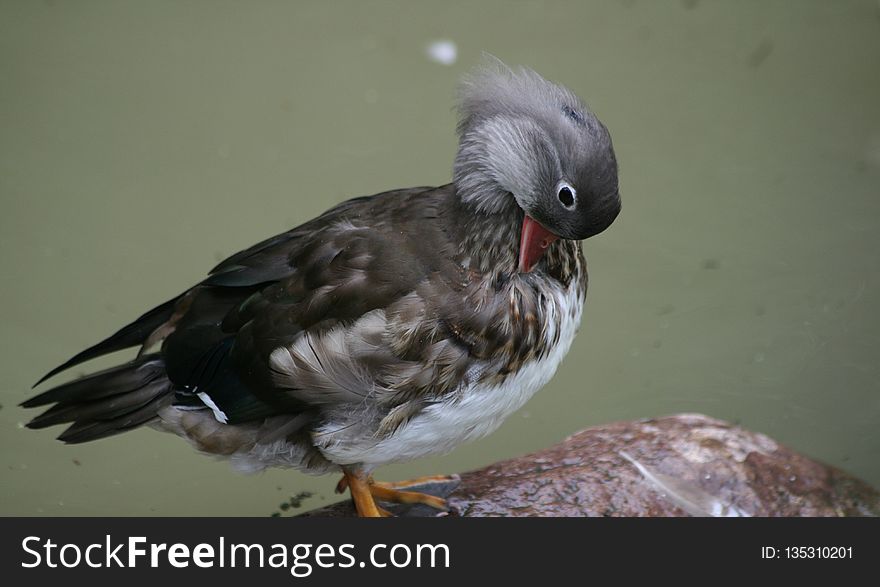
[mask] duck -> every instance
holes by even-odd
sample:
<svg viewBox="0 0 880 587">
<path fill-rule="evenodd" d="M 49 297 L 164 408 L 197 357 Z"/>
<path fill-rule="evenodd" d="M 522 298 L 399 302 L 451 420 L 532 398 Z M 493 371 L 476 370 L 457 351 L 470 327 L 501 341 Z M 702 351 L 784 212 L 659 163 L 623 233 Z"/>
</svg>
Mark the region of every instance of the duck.
<svg viewBox="0 0 880 587">
<path fill-rule="evenodd" d="M 313 219 L 228 257 L 211 270 L 206 278 L 48 372 L 36 385 L 86 361 L 124 349 L 139 349 L 132 360 L 48 389 L 21 404 L 26 408 L 47 408 L 26 425 L 33 430 L 66 423 L 58 439 L 72 444 L 103 439 L 144 425 L 179 436 L 200 452 L 228 459 L 237 470 L 252 472 L 271 467 L 291 468 L 310 474 L 342 474 L 336 490 L 349 491 L 359 517 L 389 516 L 383 504 L 424 504 L 443 512 L 447 503 L 440 497 L 412 490 L 413 483 L 381 483 L 372 477 L 377 467 L 444 453 L 492 432 L 551 379 L 577 335 L 589 280 L 581 242 L 608 229 L 621 210 L 617 161 L 609 131 L 573 92 L 525 67 L 511 68 L 494 59 L 465 75 L 458 90 L 458 144 L 450 184 L 400 189 L 346 200 Z"/>
</svg>

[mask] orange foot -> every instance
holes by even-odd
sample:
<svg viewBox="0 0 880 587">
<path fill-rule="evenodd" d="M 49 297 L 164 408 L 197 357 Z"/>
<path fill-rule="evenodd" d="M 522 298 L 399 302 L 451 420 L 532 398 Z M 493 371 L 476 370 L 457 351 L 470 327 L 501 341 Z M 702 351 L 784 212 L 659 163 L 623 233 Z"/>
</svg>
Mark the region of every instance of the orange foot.
<svg viewBox="0 0 880 587">
<path fill-rule="evenodd" d="M 336 487 L 336 492 L 341 493 L 349 488 L 359 517 L 386 517 L 392 514 L 376 505 L 375 500 L 393 503 L 414 504 L 422 504 L 436 509 L 446 511 L 446 499 L 419 492 L 401 490 L 406 488 L 432 482 L 449 482 L 455 477 L 445 476 L 436 476 L 422 477 L 407 481 L 388 483 L 374 481 L 371 475 L 364 475 L 362 471 L 345 467 L 343 471 L 344 475 Z"/>
</svg>

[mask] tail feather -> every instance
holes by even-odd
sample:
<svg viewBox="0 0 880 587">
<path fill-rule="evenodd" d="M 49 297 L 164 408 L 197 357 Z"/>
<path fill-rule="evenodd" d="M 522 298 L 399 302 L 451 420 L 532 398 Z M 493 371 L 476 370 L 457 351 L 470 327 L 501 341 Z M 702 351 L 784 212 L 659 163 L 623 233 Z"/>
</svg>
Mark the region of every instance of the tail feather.
<svg viewBox="0 0 880 587">
<path fill-rule="evenodd" d="M 77 444 L 112 436 L 138 427 L 149 422 L 157 417 L 158 410 L 171 403 L 171 395 L 163 394 L 156 397 L 151 401 L 139 409 L 119 417 L 107 420 L 76 421 L 60 435 L 57 439 L 69 444 Z"/>
<path fill-rule="evenodd" d="M 160 381 L 128 393 L 113 395 L 103 399 L 78 403 L 60 403 L 34 418 L 28 424 L 28 428 L 39 429 L 58 424 L 80 420 L 90 420 L 98 418 L 105 420 L 120 417 L 142 407 L 156 397 L 157 393 L 163 391 L 167 383 Z"/>
<path fill-rule="evenodd" d="M 54 405 L 27 424 L 29 428 L 43 428 L 56 424 L 72 422 L 71 426 L 62 433 L 59 439 L 69 443 L 77 443 L 113 435 L 143 424 L 156 417 L 158 410 L 172 400 L 172 385 L 165 373 L 164 362 L 158 354 L 143 356 L 127 364 L 115 367 L 51 389 L 23 403 L 22 407 L 36 407 L 54 403 Z"/>
<path fill-rule="evenodd" d="M 120 350 L 142 344 L 149 336 L 155 330 L 170 319 L 176 306 L 179 296 L 162 304 L 144 314 L 106 339 L 88 348 L 74 356 L 66 362 L 51 370 L 35 383 L 34 387 L 59 373 L 92 359 Z"/>
<path fill-rule="evenodd" d="M 164 361 L 155 353 L 141 357 L 131 362 L 104 370 L 53 388 L 23 402 L 21 406 L 27 408 L 36 407 L 53 403 L 66 404 L 126 393 L 140 388 L 159 377 L 165 377 Z"/>
</svg>

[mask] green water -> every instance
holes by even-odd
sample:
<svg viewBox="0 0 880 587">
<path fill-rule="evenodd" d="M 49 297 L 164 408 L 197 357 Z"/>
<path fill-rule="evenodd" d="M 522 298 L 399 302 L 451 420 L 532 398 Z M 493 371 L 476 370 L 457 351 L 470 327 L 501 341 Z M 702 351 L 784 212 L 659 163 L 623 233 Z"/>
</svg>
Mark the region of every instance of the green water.
<svg viewBox="0 0 880 587">
<path fill-rule="evenodd" d="M 398 187 L 448 182 L 455 146 L 452 98 L 456 81 L 486 51 L 566 84 L 587 100 L 612 131 L 620 162 L 624 211 L 612 229 L 584 244 L 591 267 L 591 287 L 582 331 L 555 379 L 493 436 L 443 457 L 384 469 L 384 479 L 465 470 L 552 444 L 576 430 L 605 422 L 683 412 L 700 412 L 741 423 L 880 486 L 880 35 L 880 5 L 875 1 L 653 1 L 378 4 L 359 2 L 0 2 L 0 323 L 3 329 L 0 377 L 0 514 L 268 515 L 292 492 L 315 491 L 306 507 L 331 500 L 334 481 L 283 470 L 246 478 L 170 436 L 147 430 L 73 448 L 53 441 L 60 429 L 35 432 L 21 428 L 30 415 L 17 407 L 41 373 L 194 282 L 220 258 L 310 218 L 345 198 Z M 457 44 L 457 61 L 447 66 L 428 59 L 425 46 L 443 38 Z"/>
</svg>

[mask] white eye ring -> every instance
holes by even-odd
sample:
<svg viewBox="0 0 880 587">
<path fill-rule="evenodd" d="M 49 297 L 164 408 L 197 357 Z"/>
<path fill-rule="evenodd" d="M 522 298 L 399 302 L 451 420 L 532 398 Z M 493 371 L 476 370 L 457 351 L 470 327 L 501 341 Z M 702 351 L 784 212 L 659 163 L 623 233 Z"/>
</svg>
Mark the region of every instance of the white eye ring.
<svg viewBox="0 0 880 587">
<path fill-rule="evenodd" d="M 576 190 L 571 185 L 566 182 L 561 182 L 557 187 L 557 197 L 562 205 L 567 209 L 571 210 L 575 208 L 577 204 L 577 197 Z"/>
</svg>

